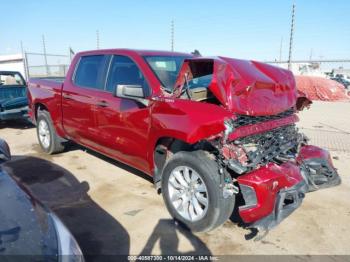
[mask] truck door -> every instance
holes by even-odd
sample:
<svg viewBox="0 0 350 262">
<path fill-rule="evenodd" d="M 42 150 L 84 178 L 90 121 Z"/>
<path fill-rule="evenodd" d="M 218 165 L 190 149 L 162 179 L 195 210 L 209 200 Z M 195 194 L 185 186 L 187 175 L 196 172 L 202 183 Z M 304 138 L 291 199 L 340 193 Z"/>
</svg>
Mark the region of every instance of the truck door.
<svg viewBox="0 0 350 262">
<path fill-rule="evenodd" d="M 150 94 L 150 90 L 146 80 L 142 72 L 134 61 L 127 56 L 115 55 L 111 60 L 108 73 L 105 91 L 99 98 L 102 105 L 94 111 L 96 124 L 94 133 L 96 134 L 94 140 L 102 146 L 105 153 L 128 164 L 132 165 L 143 171 L 147 171 L 148 167 L 146 159 L 147 157 L 147 147 L 148 133 L 150 125 L 150 112 L 148 107 L 136 101 L 131 99 L 115 97 L 113 94 L 115 88 L 118 84 L 131 85 L 142 85 L 147 98 Z"/>
<path fill-rule="evenodd" d="M 100 55 L 91 55 L 89 56 L 82 56 L 77 64 L 72 81 L 66 81 L 62 91 L 62 104 L 63 126 L 67 135 L 76 142 L 89 146 L 93 146 L 93 140 L 95 136 L 95 113 L 98 94 L 104 92 L 106 72 L 108 67 L 110 56 Z"/>
</svg>

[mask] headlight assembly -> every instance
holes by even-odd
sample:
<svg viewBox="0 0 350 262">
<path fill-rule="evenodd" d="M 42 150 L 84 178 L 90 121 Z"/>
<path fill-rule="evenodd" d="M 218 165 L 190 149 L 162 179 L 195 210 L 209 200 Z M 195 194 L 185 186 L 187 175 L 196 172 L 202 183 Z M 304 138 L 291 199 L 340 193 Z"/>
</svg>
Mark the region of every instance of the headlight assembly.
<svg viewBox="0 0 350 262">
<path fill-rule="evenodd" d="M 224 137 L 225 141 L 226 141 L 230 133 L 232 133 L 234 130 L 233 123 L 232 125 L 231 119 L 226 119 L 224 122 L 225 129 L 224 133 Z"/>
</svg>

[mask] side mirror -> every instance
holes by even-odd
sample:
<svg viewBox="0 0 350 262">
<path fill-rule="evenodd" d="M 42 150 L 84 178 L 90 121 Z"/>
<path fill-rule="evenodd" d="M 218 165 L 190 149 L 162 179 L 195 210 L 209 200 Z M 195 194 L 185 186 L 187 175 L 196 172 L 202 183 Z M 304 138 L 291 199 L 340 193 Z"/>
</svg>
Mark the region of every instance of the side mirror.
<svg viewBox="0 0 350 262">
<path fill-rule="evenodd" d="M 149 104 L 149 100 L 144 98 L 146 97 L 145 96 L 143 88 L 141 85 L 117 85 L 114 91 L 114 96 L 124 98 L 132 99 L 147 107 Z"/>
<path fill-rule="evenodd" d="M 11 159 L 11 155 L 9 147 L 6 141 L 2 139 L 0 139 L 0 162 L 5 161 L 7 161 Z"/>
<path fill-rule="evenodd" d="M 117 85 L 115 89 L 115 91 L 114 95 L 118 97 L 129 98 L 133 99 L 134 98 L 144 98 L 144 94 L 143 87 L 140 85 Z"/>
</svg>

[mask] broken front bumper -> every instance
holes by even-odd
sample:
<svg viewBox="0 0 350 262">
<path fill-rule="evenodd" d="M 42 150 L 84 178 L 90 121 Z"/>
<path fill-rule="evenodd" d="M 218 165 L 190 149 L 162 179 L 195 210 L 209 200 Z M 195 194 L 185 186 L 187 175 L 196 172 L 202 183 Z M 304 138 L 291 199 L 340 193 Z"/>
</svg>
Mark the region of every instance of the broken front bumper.
<svg viewBox="0 0 350 262">
<path fill-rule="evenodd" d="M 301 205 L 305 193 L 318 189 L 335 185 L 340 184 L 340 179 L 332 163 L 329 153 L 323 149 L 313 146 L 305 146 L 300 149 L 299 154 L 295 162 L 286 162 L 280 165 L 271 163 L 237 178 L 245 204 L 239 207 L 239 213 L 243 221 L 250 224 L 253 227 L 263 230 L 269 230 L 277 225 Z"/>
<path fill-rule="evenodd" d="M 254 222 L 250 227 L 254 228 L 258 228 L 260 230 L 264 230 L 266 231 L 278 225 L 281 221 L 287 217 L 295 210 L 300 206 L 307 190 L 307 185 L 305 181 L 301 181 L 301 182 L 291 188 L 283 189 L 279 192 L 276 198 L 276 202 L 273 211 L 267 216 L 259 220 Z"/>
<path fill-rule="evenodd" d="M 324 188 L 335 186 L 340 184 L 341 180 L 332 162 L 331 157 L 328 151 L 312 145 L 309 145 L 302 147 L 297 158 L 298 163 L 301 169 L 301 174 L 306 182 L 308 186 L 308 192 L 313 191 Z"/>
</svg>

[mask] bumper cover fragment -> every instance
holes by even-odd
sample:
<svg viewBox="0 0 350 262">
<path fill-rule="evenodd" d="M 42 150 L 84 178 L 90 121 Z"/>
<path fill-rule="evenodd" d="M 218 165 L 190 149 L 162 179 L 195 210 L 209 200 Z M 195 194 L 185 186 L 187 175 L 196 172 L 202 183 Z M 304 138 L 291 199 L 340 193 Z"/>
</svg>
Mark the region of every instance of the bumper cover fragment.
<svg viewBox="0 0 350 262">
<path fill-rule="evenodd" d="M 299 163 L 302 175 L 308 186 L 308 192 L 315 191 L 324 188 L 332 187 L 341 184 L 341 179 L 333 165 L 329 152 L 323 149 L 313 146 L 309 145 L 301 148 L 299 155 L 297 159 Z"/>
<path fill-rule="evenodd" d="M 260 231 L 268 231 L 276 226 L 283 220 L 287 217 L 300 206 L 304 197 L 308 187 L 305 181 L 301 181 L 301 182 L 291 188 L 283 189 L 278 193 L 275 206 L 271 214 L 257 221 L 250 225 L 250 228 L 256 228 Z"/>
</svg>

